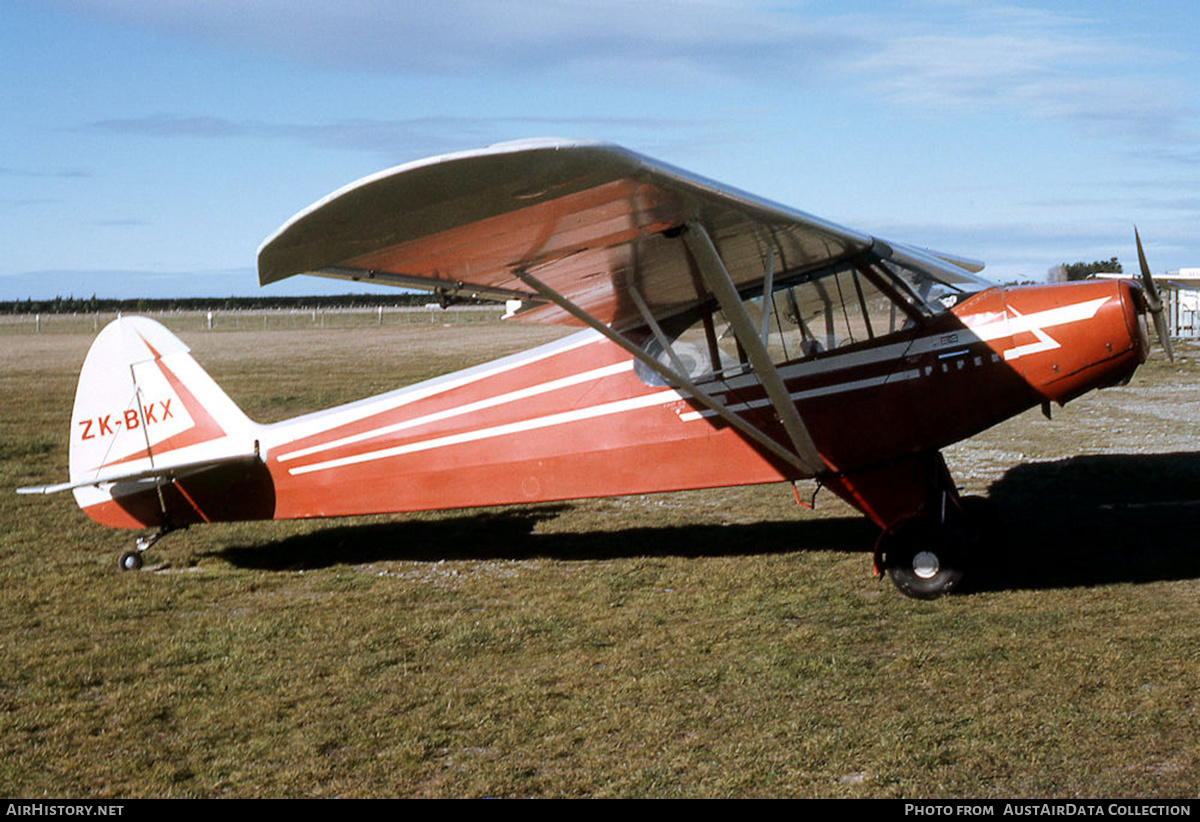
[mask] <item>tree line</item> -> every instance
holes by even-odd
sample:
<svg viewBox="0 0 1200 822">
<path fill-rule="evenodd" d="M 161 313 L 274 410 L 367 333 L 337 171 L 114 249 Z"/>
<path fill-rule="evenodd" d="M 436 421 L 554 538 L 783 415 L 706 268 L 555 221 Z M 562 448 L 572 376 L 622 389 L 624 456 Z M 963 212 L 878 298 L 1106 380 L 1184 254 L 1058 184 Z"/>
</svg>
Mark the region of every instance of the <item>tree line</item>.
<svg viewBox="0 0 1200 822">
<path fill-rule="evenodd" d="M 1095 261 L 1088 263 L 1082 261 L 1069 264 L 1062 264 L 1068 281 L 1082 280 L 1098 273 L 1123 273 L 1123 268 L 1117 257 L 1115 256 L 1106 261 Z"/>
<path fill-rule="evenodd" d="M 396 293 L 294 297 L 288 296 L 270 296 L 207 298 L 142 298 L 120 299 L 91 297 L 57 296 L 52 299 L 0 301 L 0 314 L 86 314 L 90 313 L 258 310 L 324 310 L 385 307 L 419 307 L 438 300 L 437 296 L 427 293 Z M 456 302 L 476 305 L 485 301 L 460 298 Z"/>
</svg>

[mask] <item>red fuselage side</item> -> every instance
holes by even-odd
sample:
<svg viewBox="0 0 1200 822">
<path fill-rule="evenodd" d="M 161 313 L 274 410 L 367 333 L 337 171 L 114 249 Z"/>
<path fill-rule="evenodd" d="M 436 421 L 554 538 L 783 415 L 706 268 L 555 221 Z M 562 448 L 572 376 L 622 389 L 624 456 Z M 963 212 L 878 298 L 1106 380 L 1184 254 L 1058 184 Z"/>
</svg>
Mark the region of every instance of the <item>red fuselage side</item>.
<svg viewBox="0 0 1200 822">
<path fill-rule="evenodd" d="M 598 334 L 585 332 L 542 348 L 340 408 L 261 428 L 262 465 L 216 468 L 163 489 L 172 523 L 317 517 L 483 506 L 774 482 L 798 478 L 797 468 L 760 452 L 714 414 L 670 387 L 650 385 L 640 379 L 628 354 Z M 1139 291 L 1127 281 L 1091 281 L 1068 285 L 988 289 L 915 327 L 782 365 L 779 371 L 827 467 L 824 482 L 883 527 L 911 514 L 926 501 L 909 458 L 935 451 L 1043 402 L 1061 402 L 1128 376 L 1147 355 Z M 704 384 L 704 388 L 785 445 L 788 440 L 756 379 L 746 375 Z M 126 527 L 155 526 L 162 520 L 157 494 L 139 492 L 87 509 L 97 521 Z"/>
</svg>

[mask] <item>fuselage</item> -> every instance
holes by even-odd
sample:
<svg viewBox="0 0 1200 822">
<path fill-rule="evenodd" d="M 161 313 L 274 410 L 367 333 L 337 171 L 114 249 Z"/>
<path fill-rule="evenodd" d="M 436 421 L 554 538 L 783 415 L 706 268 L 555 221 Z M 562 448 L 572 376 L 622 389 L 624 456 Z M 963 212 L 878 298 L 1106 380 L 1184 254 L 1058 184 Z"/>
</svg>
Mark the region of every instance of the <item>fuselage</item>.
<svg viewBox="0 0 1200 822">
<path fill-rule="evenodd" d="M 261 462 L 214 468 L 161 489 L 173 522 L 301 518 L 483 506 L 774 482 L 802 477 L 796 467 L 755 447 L 717 415 L 672 386 L 647 378 L 628 353 L 594 331 L 584 331 L 539 348 L 362 401 L 253 429 Z M 918 323 L 831 350 L 814 351 L 778 364 L 779 372 L 819 450 L 828 484 L 883 527 L 916 504 L 890 482 L 858 484 L 855 477 L 948 445 L 1041 403 L 1062 403 L 1092 388 L 1119 382 L 1144 361 L 1148 347 L 1137 286 L 1121 281 L 1091 281 L 1077 284 L 984 290 Z M 783 444 L 787 438 L 754 373 L 735 367 L 702 383 L 705 390 Z M 84 509 L 98 521 L 131 528 L 159 524 L 162 504 L 156 492 L 120 496 Z"/>
</svg>

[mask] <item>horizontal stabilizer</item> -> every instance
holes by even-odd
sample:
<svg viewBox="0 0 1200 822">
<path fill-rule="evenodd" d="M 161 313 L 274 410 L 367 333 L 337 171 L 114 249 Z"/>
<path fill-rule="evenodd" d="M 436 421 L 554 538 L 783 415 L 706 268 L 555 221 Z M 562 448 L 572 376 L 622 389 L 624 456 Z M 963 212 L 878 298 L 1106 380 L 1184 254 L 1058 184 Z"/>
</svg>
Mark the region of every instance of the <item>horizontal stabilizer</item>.
<svg viewBox="0 0 1200 822">
<path fill-rule="evenodd" d="M 112 470 L 99 472 L 90 478 L 63 483 L 40 486 L 21 487 L 17 489 L 17 494 L 36 495 L 46 495 L 79 488 L 154 479 L 175 479 L 193 475 L 214 468 L 241 462 L 262 462 L 256 451 L 248 454 L 236 454 L 224 457 L 212 458 L 160 468 L 151 468 L 135 471 L 124 471 Z"/>
</svg>

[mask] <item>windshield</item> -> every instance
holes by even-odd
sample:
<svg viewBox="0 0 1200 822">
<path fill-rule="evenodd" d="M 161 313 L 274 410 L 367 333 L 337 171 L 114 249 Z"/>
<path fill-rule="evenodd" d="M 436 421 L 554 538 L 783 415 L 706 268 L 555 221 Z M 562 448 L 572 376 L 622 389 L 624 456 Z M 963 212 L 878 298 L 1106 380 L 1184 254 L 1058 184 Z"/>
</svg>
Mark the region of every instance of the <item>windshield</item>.
<svg viewBox="0 0 1200 822">
<path fill-rule="evenodd" d="M 955 305 L 966 293 L 960 288 L 950 284 L 917 266 L 906 264 L 896 260 L 880 260 L 875 265 L 889 274 L 913 295 L 917 298 L 917 304 L 921 304 L 927 313 L 938 313 Z"/>
</svg>

